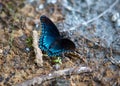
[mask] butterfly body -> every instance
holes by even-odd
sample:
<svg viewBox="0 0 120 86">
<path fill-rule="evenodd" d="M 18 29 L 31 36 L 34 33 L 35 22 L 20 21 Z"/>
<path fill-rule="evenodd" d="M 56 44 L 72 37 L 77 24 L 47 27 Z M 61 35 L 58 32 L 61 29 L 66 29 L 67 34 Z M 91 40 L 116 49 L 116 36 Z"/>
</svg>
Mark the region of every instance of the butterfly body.
<svg viewBox="0 0 120 86">
<path fill-rule="evenodd" d="M 59 32 L 57 28 L 53 22 L 47 17 L 43 15 L 43 16 L 40 17 L 41 24 L 42 28 L 41 36 L 39 40 L 39 46 L 41 49 L 42 50 L 46 52 L 48 52 L 46 53 L 50 56 L 57 56 L 63 53 L 63 52 L 67 52 L 75 49 L 75 47 L 74 43 L 70 40 L 66 38 L 61 37 Z"/>
</svg>

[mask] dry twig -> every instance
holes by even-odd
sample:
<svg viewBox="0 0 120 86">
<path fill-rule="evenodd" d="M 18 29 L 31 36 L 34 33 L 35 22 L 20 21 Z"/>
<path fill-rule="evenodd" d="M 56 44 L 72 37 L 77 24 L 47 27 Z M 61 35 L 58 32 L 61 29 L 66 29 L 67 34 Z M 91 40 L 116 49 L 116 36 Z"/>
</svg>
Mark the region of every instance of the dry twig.
<svg viewBox="0 0 120 86">
<path fill-rule="evenodd" d="M 107 55 L 106 57 L 110 60 L 111 63 L 116 65 L 120 67 L 120 60 L 118 61 L 115 60 L 113 56 L 113 50 L 114 49 L 110 48 L 110 56 Z"/>
<path fill-rule="evenodd" d="M 39 76 L 37 77 L 32 78 L 34 79 L 28 80 L 15 86 L 29 86 L 33 85 L 37 84 L 35 83 L 40 84 L 45 81 L 48 80 L 62 76 L 70 75 L 73 74 L 77 74 L 89 72 L 92 72 L 92 69 L 88 67 L 84 67 L 78 66 L 80 67 L 76 67 L 68 68 L 63 70 L 55 71 L 46 75 Z"/>
<path fill-rule="evenodd" d="M 89 24 L 89 23 L 94 21 L 98 19 L 108 12 L 117 4 L 119 0 L 116 0 L 109 8 L 100 14 L 96 17 L 95 17 L 92 19 L 82 23 L 82 25 L 86 25 Z"/>
<path fill-rule="evenodd" d="M 111 10 L 119 1 L 120 0 L 116 0 L 109 8 L 97 16 L 89 20 L 74 26 L 68 30 L 76 30 L 74 29 L 78 28 L 83 25 L 86 26 L 90 23 L 98 19 Z M 64 7 L 69 10 L 79 12 L 79 11 L 74 9 L 71 7 L 67 5 L 63 4 L 63 8 Z"/>
<path fill-rule="evenodd" d="M 43 65 L 42 55 L 43 57 L 42 52 L 40 49 L 39 47 L 38 49 L 38 35 L 36 30 L 33 30 L 33 43 L 34 51 L 36 56 L 35 61 L 36 62 L 38 66 L 43 66 Z"/>
</svg>

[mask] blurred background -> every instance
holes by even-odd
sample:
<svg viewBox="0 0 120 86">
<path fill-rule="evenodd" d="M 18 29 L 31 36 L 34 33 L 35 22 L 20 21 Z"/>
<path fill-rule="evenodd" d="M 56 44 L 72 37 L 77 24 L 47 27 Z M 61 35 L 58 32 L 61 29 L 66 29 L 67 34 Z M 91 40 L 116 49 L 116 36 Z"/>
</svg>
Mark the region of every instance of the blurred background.
<svg viewBox="0 0 120 86">
<path fill-rule="evenodd" d="M 57 79 L 50 80 L 43 83 L 39 85 L 34 86 L 119 86 L 120 84 L 120 1 L 118 0 L 0 0 L 0 86 L 12 86 L 32 78 L 39 75 L 44 75 L 50 73 L 51 71 L 55 71 L 49 57 L 43 57 L 43 68 L 39 67 L 34 61 L 35 55 L 32 44 L 33 40 L 32 35 L 32 30 L 37 30 L 39 36 L 41 31 L 40 18 L 41 15 L 45 15 L 51 19 L 54 22 L 61 34 L 70 39 L 74 42 L 77 48 L 75 52 L 79 55 L 69 54 L 65 54 L 67 55 L 63 56 L 69 58 L 69 60 L 64 58 L 62 61 L 62 65 L 60 65 L 60 69 L 70 68 L 71 67 L 80 65 L 92 67 L 90 68 L 94 70 L 92 73 L 86 73 L 77 75 L 63 76 Z"/>
</svg>

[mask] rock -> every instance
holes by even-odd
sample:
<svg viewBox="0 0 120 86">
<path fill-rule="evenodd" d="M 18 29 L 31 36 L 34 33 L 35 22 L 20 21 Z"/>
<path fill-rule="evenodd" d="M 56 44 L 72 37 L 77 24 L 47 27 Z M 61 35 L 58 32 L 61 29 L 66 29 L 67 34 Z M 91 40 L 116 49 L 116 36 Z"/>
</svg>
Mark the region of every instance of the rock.
<svg viewBox="0 0 120 86">
<path fill-rule="evenodd" d="M 119 27 L 120 27 L 120 17 L 116 22 L 116 26 Z"/>
<path fill-rule="evenodd" d="M 113 22 L 116 22 L 117 20 L 120 16 L 118 12 L 116 13 L 114 13 L 111 19 Z"/>
</svg>

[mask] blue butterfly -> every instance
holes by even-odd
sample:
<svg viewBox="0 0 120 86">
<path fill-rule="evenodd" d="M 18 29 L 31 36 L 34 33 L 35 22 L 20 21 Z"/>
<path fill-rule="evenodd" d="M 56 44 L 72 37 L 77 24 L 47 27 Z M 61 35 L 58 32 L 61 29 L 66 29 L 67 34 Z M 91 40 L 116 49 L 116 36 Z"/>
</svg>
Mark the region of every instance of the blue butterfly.
<svg viewBox="0 0 120 86">
<path fill-rule="evenodd" d="M 50 57 L 54 56 L 58 56 L 63 53 L 68 52 L 75 49 L 75 44 L 70 40 L 66 38 L 64 38 L 61 36 L 60 35 L 60 34 L 57 28 L 53 22 L 47 17 L 44 15 L 40 17 L 42 31 L 41 34 L 39 41 L 39 46 L 41 50 L 45 51 L 48 55 L 48 56 L 52 56 Z"/>
</svg>

